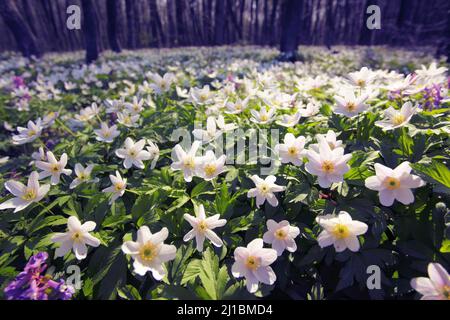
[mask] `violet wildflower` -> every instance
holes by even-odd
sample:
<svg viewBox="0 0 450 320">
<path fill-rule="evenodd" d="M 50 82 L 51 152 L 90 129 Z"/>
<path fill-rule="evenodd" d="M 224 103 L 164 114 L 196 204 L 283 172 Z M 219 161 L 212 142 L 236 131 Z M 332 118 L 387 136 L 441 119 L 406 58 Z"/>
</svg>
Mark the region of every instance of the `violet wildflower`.
<svg viewBox="0 0 450 320">
<path fill-rule="evenodd" d="M 438 84 L 433 84 L 433 85 L 424 89 L 425 95 L 424 93 L 424 98 L 425 102 L 423 106 L 424 111 L 425 110 L 432 110 L 439 107 L 443 98 L 441 94 L 441 86 Z"/>
<path fill-rule="evenodd" d="M 39 252 L 30 258 L 23 271 L 4 289 L 5 297 L 9 300 L 67 300 L 71 298 L 74 293 L 74 289 L 72 287 L 65 284 L 64 280 L 53 280 L 50 275 L 45 275 L 44 273 L 47 267 L 45 263 L 49 255 L 46 252 Z"/>
</svg>

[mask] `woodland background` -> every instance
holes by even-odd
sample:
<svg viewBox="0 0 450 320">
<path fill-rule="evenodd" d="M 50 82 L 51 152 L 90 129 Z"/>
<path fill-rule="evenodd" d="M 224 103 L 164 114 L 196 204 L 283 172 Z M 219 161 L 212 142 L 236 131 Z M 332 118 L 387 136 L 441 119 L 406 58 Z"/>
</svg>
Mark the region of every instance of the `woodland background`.
<svg viewBox="0 0 450 320">
<path fill-rule="evenodd" d="M 35 38 L 40 52 L 80 50 L 85 48 L 85 30 L 69 30 L 66 26 L 67 13 L 66 8 L 73 4 L 81 6 L 83 2 L 91 2 L 96 23 L 97 45 L 100 51 L 109 48 L 108 30 L 114 27 L 120 48 L 133 49 L 151 47 L 199 46 L 237 44 L 252 44 L 278 46 L 282 32 L 287 29 L 290 37 L 296 37 L 299 44 L 318 45 L 378 45 L 383 44 L 401 46 L 431 45 L 444 52 L 450 36 L 450 1 L 445 0 L 266 0 L 11 0 L 0 0 L 0 12 L 2 6 L 12 4 L 22 16 Z M 0 14 L 0 51 L 19 49 L 17 41 L 5 22 L 5 15 Z M 366 7 L 375 3 L 381 7 L 381 29 L 371 31 L 364 26 L 367 18 Z M 286 15 L 293 15 L 294 22 L 291 28 L 282 27 L 289 19 Z M 294 3 L 283 13 L 283 6 L 289 6 L 289 2 Z M 115 21 L 111 24 L 111 14 L 115 15 Z"/>
</svg>

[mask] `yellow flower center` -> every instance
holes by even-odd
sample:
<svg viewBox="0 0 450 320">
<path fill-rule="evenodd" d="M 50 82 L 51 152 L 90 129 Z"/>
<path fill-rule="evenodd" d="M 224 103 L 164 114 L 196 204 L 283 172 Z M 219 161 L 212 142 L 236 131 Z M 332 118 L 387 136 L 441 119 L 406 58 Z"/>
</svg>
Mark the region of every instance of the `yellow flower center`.
<svg viewBox="0 0 450 320">
<path fill-rule="evenodd" d="M 36 131 L 34 130 L 29 130 L 27 135 L 29 136 L 27 137 L 32 137 L 32 136 L 36 135 Z"/>
<path fill-rule="evenodd" d="M 81 233 L 80 232 L 76 232 L 71 236 L 73 237 L 71 237 L 74 242 L 80 242 L 82 239 L 83 238 Z"/>
<path fill-rule="evenodd" d="M 198 230 L 203 233 L 203 232 L 207 231 L 208 227 L 206 222 L 207 221 L 203 220 L 198 224 Z"/>
<path fill-rule="evenodd" d="M 29 201 L 30 201 L 36 198 L 36 193 L 34 189 L 27 188 L 21 198 L 24 200 Z"/>
<path fill-rule="evenodd" d="M 131 157 L 135 157 L 137 154 L 135 150 L 131 150 L 130 149 L 129 154 Z"/>
<path fill-rule="evenodd" d="M 322 171 L 327 172 L 325 173 L 330 173 L 334 172 L 335 168 L 333 163 L 330 161 L 324 161 L 322 164 Z"/>
<path fill-rule="evenodd" d="M 293 147 L 289 147 L 288 150 L 289 155 L 294 156 L 297 154 L 297 148 L 292 146 Z"/>
<path fill-rule="evenodd" d="M 235 107 L 236 110 L 241 110 L 242 108 L 240 104 L 236 104 Z"/>
<path fill-rule="evenodd" d="M 119 182 L 114 185 L 115 187 L 115 189 L 118 193 L 118 191 L 122 191 L 123 190 L 125 186 L 123 182 Z"/>
<path fill-rule="evenodd" d="M 347 226 L 342 224 L 337 224 L 334 228 L 332 232 L 333 235 L 338 239 L 343 239 L 347 238 L 350 234 L 349 230 Z"/>
<path fill-rule="evenodd" d="M 267 121 L 268 120 L 268 116 L 264 114 L 265 115 L 261 115 L 260 118 L 261 121 Z"/>
<path fill-rule="evenodd" d="M 146 244 L 141 247 L 139 251 L 139 255 L 142 260 L 146 262 L 151 262 L 157 255 L 157 248 L 153 243 L 149 242 L 146 243 Z"/>
<path fill-rule="evenodd" d="M 266 183 L 262 183 L 259 187 L 259 189 L 262 194 L 266 194 L 270 192 L 270 188 Z"/>
<path fill-rule="evenodd" d="M 444 297 L 448 300 L 450 300 L 450 286 L 445 285 L 442 289 L 442 293 Z"/>
<path fill-rule="evenodd" d="M 398 189 L 400 186 L 401 185 L 399 179 L 393 177 L 389 177 L 385 179 L 384 184 L 387 189 L 392 190 Z"/>
<path fill-rule="evenodd" d="M 105 138 L 107 138 L 111 136 L 111 133 L 109 131 L 105 131 L 107 132 L 103 132 L 105 133 L 103 134 Z"/>
<path fill-rule="evenodd" d="M 366 83 L 365 80 L 359 79 L 360 80 L 356 80 L 358 81 L 356 82 L 358 86 L 363 87 L 364 87 Z"/>
<path fill-rule="evenodd" d="M 200 100 L 203 101 L 204 101 L 209 97 L 205 94 L 201 94 L 200 96 Z"/>
<path fill-rule="evenodd" d="M 245 265 L 248 269 L 253 270 L 253 271 L 257 269 L 260 265 L 259 259 L 253 256 L 249 256 L 246 261 Z"/>
<path fill-rule="evenodd" d="M 392 121 L 395 125 L 399 125 L 403 123 L 405 121 L 405 117 L 401 114 L 397 114 L 393 117 Z"/>
<path fill-rule="evenodd" d="M 57 173 L 60 169 L 58 164 L 54 164 L 53 166 L 52 164 L 51 171 L 56 173 L 56 171 Z"/>
<path fill-rule="evenodd" d="M 191 157 L 187 157 L 189 158 L 184 159 L 183 164 L 185 168 L 191 169 L 191 170 L 195 168 L 195 163 L 193 158 Z"/>
<path fill-rule="evenodd" d="M 283 229 L 279 229 L 275 231 L 274 236 L 279 240 L 284 240 L 286 238 L 287 234 Z"/>
<path fill-rule="evenodd" d="M 217 169 L 216 165 L 214 164 L 206 164 L 204 170 L 206 175 L 210 176 L 214 175 Z"/>
<path fill-rule="evenodd" d="M 356 104 L 352 102 L 348 102 L 346 106 L 346 107 L 348 111 L 353 112 L 356 108 Z"/>
</svg>

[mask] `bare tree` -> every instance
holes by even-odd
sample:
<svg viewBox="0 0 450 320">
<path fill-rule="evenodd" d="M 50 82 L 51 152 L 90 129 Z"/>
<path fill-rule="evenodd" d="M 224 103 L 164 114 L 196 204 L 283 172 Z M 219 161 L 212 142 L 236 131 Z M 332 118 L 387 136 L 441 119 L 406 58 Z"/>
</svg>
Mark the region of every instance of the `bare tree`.
<svg viewBox="0 0 450 320">
<path fill-rule="evenodd" d="M 84 25 L 84 30 L 86 50 L 86 63 L 91 63 L 97 59 L 99 54 L 97 38 L 97 24 L 95 10 L 92 0 L 82 0 L 82 5 L 84 20 L 83 27 Z"/>
<path fill-rule="evenodd" d="M 107 25 L 108 34 L 108 38 L 111 49 L 115 52 L 121 52 L 121 49 L 120 44 L 118 40 L 117 33 L 117 27 L 118 19 L 117 14 L 118 0 L 107 0 L 107 16 L 108 20 Z"/>
<path fill-rule="evenodd" d="M 13 2 L 9 0 L 2 0 L 0 3 L 0 14 L 6 24 L 12 33 L 19 49 L 25 57 L 35 56 L 37 57 L 42 56 L 38 46 L 34 35 L 26 20 L 22 16 L 18 10 Z"/>
<path fill-rule="evenodd" d="M 293 62 L 299 59 L 297 52 L 299 36 L 298 28 L 299 22 L 301 15 L 302 4 L 303 0 L 284 0 L 282 3 L 282 8 L 281 27 L 282 29 L 280 47 L 281 54 L 279 59 L 283 61 L 289 61 Z"/>
</svg>

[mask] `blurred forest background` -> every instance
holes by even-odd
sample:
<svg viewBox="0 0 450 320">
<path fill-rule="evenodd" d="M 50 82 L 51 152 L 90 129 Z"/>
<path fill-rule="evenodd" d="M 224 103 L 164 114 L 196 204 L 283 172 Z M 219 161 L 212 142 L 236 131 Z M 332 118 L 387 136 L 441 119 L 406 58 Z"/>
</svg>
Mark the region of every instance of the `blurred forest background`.
<svg viewBox="0 0 450 320">
<path fill-rule="evenodd" d="M 448 54 L 450 31 L 450 0 L 445 0 L 0 0 L 0 51 L 16 50 L 37 55 L 50 51 L 72 51 L 94 46 L 99 51 L 110 49 L 115 50 L 155 47 L 198 46 L 245 44 L 280 46 L 283 52 L 283 41 L 290 47 L 300 44 L 330 46 L 339 44 L 356 45 L 434 46 L 439 54 Z M 67 15 L 66 10 L 69 5 L 79 5 L 82 9 L 82 30 L 69 30 L 66 26 Z M 381 9 L 381 30 L 369 30 L 366 26 L 367 6 L 377 4 Z"/>
</svg>

